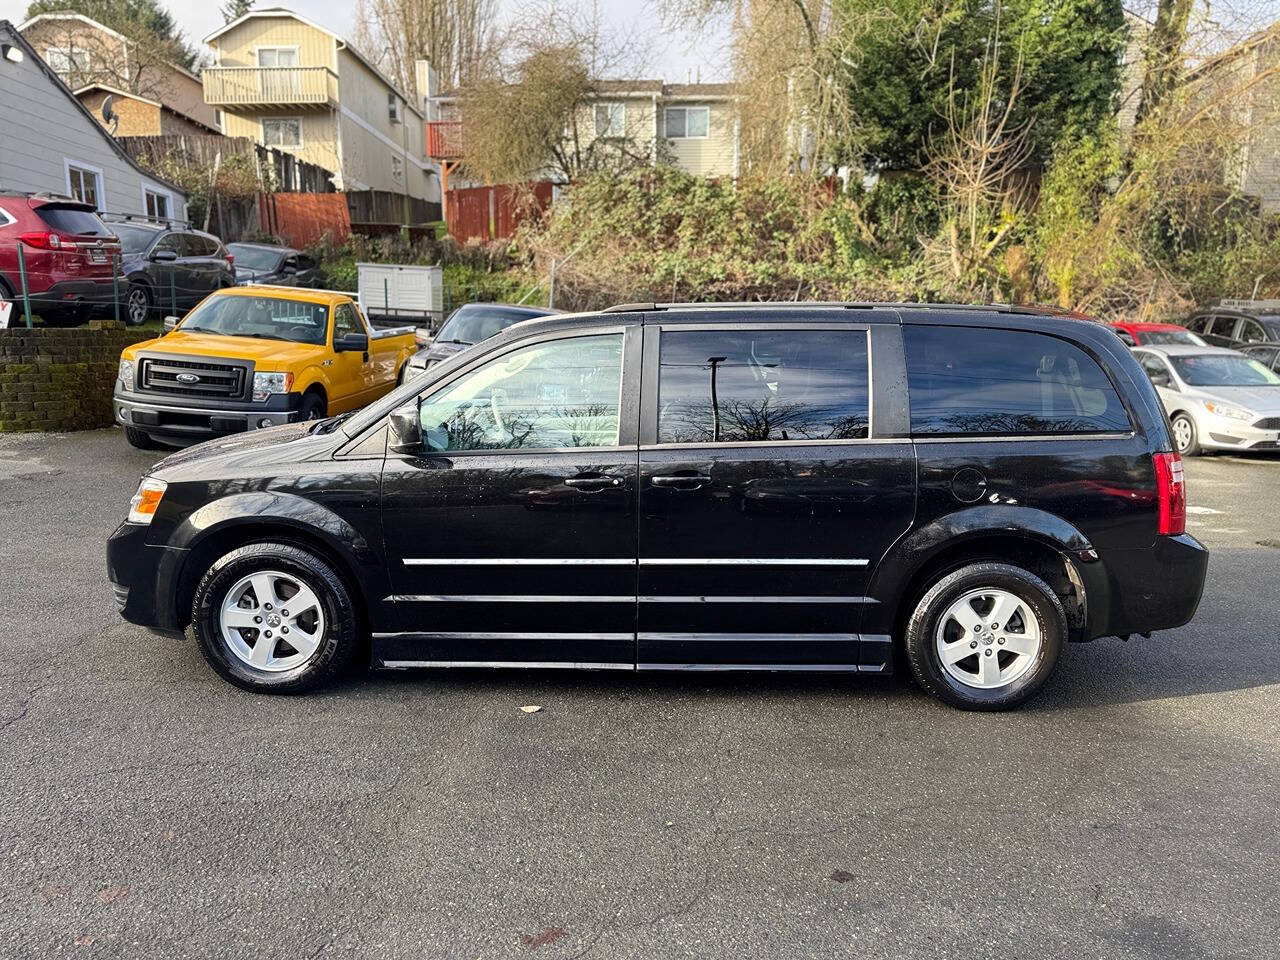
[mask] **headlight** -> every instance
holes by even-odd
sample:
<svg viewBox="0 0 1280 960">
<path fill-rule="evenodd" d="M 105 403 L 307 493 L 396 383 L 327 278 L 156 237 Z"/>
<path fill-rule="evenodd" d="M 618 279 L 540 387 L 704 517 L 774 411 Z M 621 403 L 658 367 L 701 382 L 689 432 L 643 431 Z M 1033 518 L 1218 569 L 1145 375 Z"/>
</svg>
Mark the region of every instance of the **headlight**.
<svg viewBox="0 0 1280 960">
<path fill-rule="evenodd" d="M 293 373 L 254 373 L 252 400 L 260 402 L 266 401 L 271 394 L 286 394 L 290 391 L 293 380 Z"/>
<path fill-rule="evenodd" d="M 1229 404 L 1215 401 L 1202 401 L 1206 409 L 1211 413 L 1215 415 L 1243 421 L 1249 421 L 1255 418 L 1255 414 L 1243 408 Z"/>
<path fill-rule="evenodd" d="M 166 482 L 154 478 L 144 477 L 137 491 L 130 501 L 130 507 L 128 515 L 128 522 L 145 525 L 150 524 L 160 503 L 167 486 Z"/>
<path fill-rule="evenodd" d="M 131 360 L 120 359 L 118 369 L 118 380 L 121 381 L 126 389 L 131 390 L 134 388 L 134 366 Z"/>
</svg>

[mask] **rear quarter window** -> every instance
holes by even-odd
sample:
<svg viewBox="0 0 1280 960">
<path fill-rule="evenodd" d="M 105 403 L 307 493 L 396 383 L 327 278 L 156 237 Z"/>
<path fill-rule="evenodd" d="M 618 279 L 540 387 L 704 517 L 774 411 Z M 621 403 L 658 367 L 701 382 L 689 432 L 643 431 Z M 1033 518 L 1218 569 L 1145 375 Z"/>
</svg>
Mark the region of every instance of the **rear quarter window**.
<svg viewBox="0 0 1280 960">
<path fill-rule="evenodd" d="M 1129 416 L 1112 384 L 1095 360 L 1080 348 L 1060 338 L 1045 334 L 984 328 L 909 325 L 904 330 L 913 434 L 941 436 L 1047 434 L 1081 434 L 1130 431 Z"/>
</svg>

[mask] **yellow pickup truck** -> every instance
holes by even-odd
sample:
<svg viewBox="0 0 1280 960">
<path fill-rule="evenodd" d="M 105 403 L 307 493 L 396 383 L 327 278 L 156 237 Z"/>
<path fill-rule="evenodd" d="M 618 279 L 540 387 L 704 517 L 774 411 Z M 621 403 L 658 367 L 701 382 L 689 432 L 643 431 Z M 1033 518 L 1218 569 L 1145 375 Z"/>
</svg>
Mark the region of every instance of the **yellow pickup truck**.
<svg viewBox="0 0 1280 960">
<path fill-rule="evenodd" d="M 219 290 L 206 298 L 161 337 L 132 345 L 122 352 L 114 394 L 114 413 L 132 446 L 152 450 L 158 443 L 177 444 L 302 420 L 317 419 L 355 409 L 384 395 L 401 381 L 405 364 L 416 349 L 413 326 L 377 328 L 370 325 L 353 299 L 344 293 L 286 287 L 246 286 Z"/>
</svg>

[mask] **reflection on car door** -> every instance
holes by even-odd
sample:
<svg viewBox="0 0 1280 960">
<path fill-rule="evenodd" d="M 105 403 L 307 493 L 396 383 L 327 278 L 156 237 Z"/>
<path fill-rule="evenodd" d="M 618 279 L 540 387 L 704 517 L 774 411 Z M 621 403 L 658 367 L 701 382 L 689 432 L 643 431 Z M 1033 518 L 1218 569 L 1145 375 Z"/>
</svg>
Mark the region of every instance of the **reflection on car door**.
<svg viewBox="0 0 1280 960">
<path fill-rule="evenodd" d="M 216 244 L 204 237 L 193 233 L 179 234 L 179 258 L 174 264 L 180 290 L 186 293 L 180 297 L 189 309 L 218 287 L 219 272 L 212 255 L 216 250 Z"/>
<path fill-rule="evenodd" d="M 640 342 L 638 324 L 625 318 L 618 326 L 549 336 L 481 359 L 445 383 L 431 388 L 413 404 L 425 438 L 420 449 L 388 453 L 383 481 L 383 527 L 400 633 L 379 639 L 389 661 L 441 664 L 503 663 L 633 669 L 635 653 L 636 566 L 636 491 L 635 402 Z"/>
<path fill-rule="evenodd" d="M 688 326 L 676 323 L 647 325 L 640 462 L 638 662 L 642 668 L 676 669 L 718 664 L 780 668 L 860 665 L 882 670 L 889 652 L 887 635 L 860 642 L 859 625 L 875 563 L 911 522 L 915 482 L 913 452 L 905 431 L 905 407 L 891 411 L 892 370 L 902 368 L 901 338 L 896 326 L 777 322 Z M 869 377 L 872 339 L 882 380 L 873 390 Z"/>
</svg>

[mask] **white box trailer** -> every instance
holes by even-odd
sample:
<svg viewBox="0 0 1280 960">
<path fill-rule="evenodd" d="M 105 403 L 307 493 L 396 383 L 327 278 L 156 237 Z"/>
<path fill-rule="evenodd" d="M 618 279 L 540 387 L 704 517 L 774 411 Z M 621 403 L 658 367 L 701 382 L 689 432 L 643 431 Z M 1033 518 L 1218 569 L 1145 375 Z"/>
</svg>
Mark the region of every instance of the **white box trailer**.
<svg viewBox="0 0 1280 960">
<path fill-rule="evenodd" d="M 358 277 L 358 301 L 366 316 L 417 322 L 432 326 L 441 319 L 444 308 L 442 267 L 438 265 L 411 265 L 368 263 L 357 263 Z"/>
</svg>

